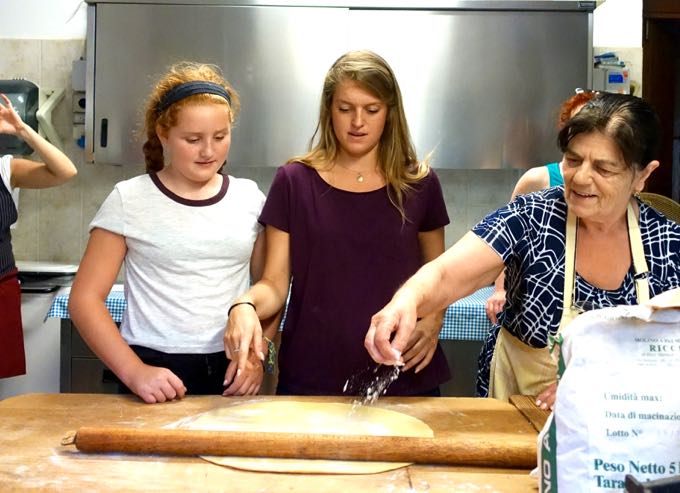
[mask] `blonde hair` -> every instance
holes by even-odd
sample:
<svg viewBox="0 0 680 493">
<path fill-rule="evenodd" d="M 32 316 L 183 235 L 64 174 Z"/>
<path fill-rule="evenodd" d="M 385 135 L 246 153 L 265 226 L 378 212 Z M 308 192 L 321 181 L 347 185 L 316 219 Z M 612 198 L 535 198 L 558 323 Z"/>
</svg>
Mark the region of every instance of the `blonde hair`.
<svg viewBox="0 0 680 493">
<path fill-rule="evenodd" d="M 418 160 L 410 135 L 404 111 L 400 88 L 392 70 L 384 59 L 370 50 L 348 52 L 340 57 L 330 68 L 325 78 L 321 99 L 319 119 L 307 153 L 290 159 L 288 162 L 300 162 L 316 169 L 327 169 L 331 167 L 339 152 L 337 139 L 332 125 L 331 108 L 334 94 L 339 84 L 345 81 L 355 81 L 363 88 L 383 102 L 387 107 L 387 114 L 384 129 L 379 142 L 378 164 L 385 179 L 390 200 L 405 220 L 403 204 L 404 194 L 410 190 L 412 185 L 429 174 L 429 157 L 421 161 Z"/>
<path fill-rule="evenodd" d="M 144 135 L 146 140 L 143 146 L 143 150 L 147 172 L 158 172 L 165 167 L 162 145 L 157 134 L 158 127 L 166 131 L 177 125 L 179 111 L 187 105 L 196 104 L 214 104 L 225 105 L 229 112 L 230 123 L 234 124 L 240 109 L 240 103 L 238 95 L 231 85 L 224 79 L 219 68 L 214 65 L 192 62 L 181 62 L 171 66 L 156 84 L 146 102 L 144 121 Z M 189 96 L 174 103 L 162 111 L 158 111 L 161 102 L 168 91 L 181 84 L 194 81 L 208 81 L 222 86 L 229 95 L 231 103 L 221 96 L 213 94 L 196 94 Z"/>
</svg>

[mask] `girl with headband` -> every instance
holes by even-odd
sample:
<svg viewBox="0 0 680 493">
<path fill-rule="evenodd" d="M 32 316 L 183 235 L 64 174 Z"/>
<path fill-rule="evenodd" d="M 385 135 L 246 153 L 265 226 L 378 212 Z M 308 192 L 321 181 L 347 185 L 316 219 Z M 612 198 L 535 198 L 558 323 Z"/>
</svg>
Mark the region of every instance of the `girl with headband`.
<svg viewBox="0 0 680 493">
<path fill-rule="evenodd" d="M 231 131 L 239 110 L 239 96 L 214 66 L 192 63 L 174 65 L 157 83 L 147 102 L 144 126 L 146 141 L 143 147 L 147 173 L 117 184 L 90 224 L 90 238 L 71 292 L 69 307 L 71 317 L 85 341 L 120 380 L 122 392 L 133 392 L 148 403 L 161 402 L 193 394 L 250 395 L 258 392 L 263 376 L 263 364 L 253 355 L 239 373 L 224 351 L 222 335 L 227 321 L 227 309 L 237 296 L 248 289 L 251 278 L 260 279 L 264 256 L 264 238 L 257 220 L 264 202 L 264 195 L 253 181 L 222 174 L 231 143 Z M 125 267 L 125 290 L 126 308 L 119 332 L 105 305 L 105 300 L 124 263 Z"/>
</svg>

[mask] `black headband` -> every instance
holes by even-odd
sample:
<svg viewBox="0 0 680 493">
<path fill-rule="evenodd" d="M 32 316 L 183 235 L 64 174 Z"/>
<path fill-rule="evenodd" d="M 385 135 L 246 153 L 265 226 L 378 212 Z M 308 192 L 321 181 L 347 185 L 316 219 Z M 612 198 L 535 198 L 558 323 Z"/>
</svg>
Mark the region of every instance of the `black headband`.
<svg viewBox="0 0 680 493">
<path fill-rule="evenodd" d="M 173 104 L 192 95 L 201 94 L 213 94 L 223 97 L 231 106 L 231 97 L 224 87 L 209 81 L 192 81 L 177 85 L 167 92 L 160 101 L 157 107 L 157 113 L 160 114 Z"/>
</svg>

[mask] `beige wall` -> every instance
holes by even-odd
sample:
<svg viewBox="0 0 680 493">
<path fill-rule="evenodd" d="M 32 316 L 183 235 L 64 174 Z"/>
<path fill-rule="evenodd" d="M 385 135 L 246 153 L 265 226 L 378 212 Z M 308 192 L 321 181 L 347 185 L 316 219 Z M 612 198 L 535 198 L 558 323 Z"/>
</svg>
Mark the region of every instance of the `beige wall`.
<svg viewBox="0 0 680 493">
<path fill-rule="evenodd" d="M 83 151 L 76 144 L 73 137 L 73 127 L 71 78 L 72 62 L 84 55 L 85 43 L 83 39 L 71 40 L 38 40 L 0 39 L 0 79 L 24 78 L 37 84 L 41 89 L 66 88 L 66 93 L 53 112 L 53 123 L 64 144 L 66 154 L 73 160 L 79 171 L 77 177 L 65 185 L 57 188 L 41 190 L 20 190 L 19 221 L 12 233 L 14 251 L 17 259 L 77 263 L 81 258 L 87 239 L 87 224 L 115 183 L 125 177 L 127 173 L 138 174 L 139 170 L 84 164 Z"/>
</svg>

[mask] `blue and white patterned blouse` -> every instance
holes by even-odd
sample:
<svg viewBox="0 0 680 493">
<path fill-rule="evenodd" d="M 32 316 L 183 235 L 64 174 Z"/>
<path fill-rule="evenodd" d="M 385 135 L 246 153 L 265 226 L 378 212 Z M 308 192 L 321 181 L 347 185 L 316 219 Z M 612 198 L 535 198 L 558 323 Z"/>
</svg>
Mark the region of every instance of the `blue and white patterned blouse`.
<svg viewBox="0 0 680 493">
<path fill-rule="evenodd" d="M 488 396 L 489 369 L 497 335 L 501 325 L 529 346 L 537 348 L 547 347 L 549 336 L 557 332 L 562 316 L 565 250 L 565 234 L 567 210 L 563 185 L 517 197 L 514 201 L 490 214 L 471 230 L 501 256 L 506 266 L 505 276 L 506 304 L 480 353 L 476 392 L 481 396 Z M 645 255 L 649 270 L 648 278 L 651 297 L 673 288 L 680 287 L 680 226 L 646 204 L 639 202 L 639 223 Z M 594 287 L 575 273 L 574 305 L 586 309 L 637 303 L 633 265 L 618 289 L 610 291 Z"/>
</svg>

